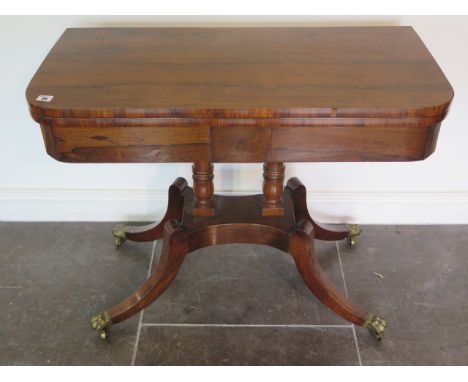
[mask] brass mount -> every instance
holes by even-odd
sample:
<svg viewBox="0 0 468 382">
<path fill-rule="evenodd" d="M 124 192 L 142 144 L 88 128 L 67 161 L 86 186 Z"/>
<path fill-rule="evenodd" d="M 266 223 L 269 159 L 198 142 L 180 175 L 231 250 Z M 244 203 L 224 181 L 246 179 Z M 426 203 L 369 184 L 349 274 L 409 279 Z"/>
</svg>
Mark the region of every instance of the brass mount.
<svg viewBox="0 0 468 382">
<path fill-rule="evenodd" d="M 355 224 L 351 224 L 347 226 L 349 231 L 347 239 L 350 246 L 354 246 L 356 243 L 356 237 L 360 235 L 362 231 L 360 227 L 357 225 Z"/>
<path fill-rule="evenodd" d="M 373 336 L 379 341 L 381 341 L 384 333 L 385 328 L 387 324 L 385 320 L 373 314 L 370 314 L 366 320 L 363 326 L 368 329 Z"/>
<path fill-rule="evenodd" d="M 108 335 L 108 329 L 112 322 L 108 313 L 107 312 L 104 312 L 92 317 L 90 321 L 91 327 L 97 331 L 102 339 L 107 339 Z"/>
<path fill-rule="evenodd" d="M 120 224 L 118 225 L 117 225 L 113 228 L 112 233 L 113 234 L 116 247 L 118 248 L 126 241 L 125 226 Z"/>
</svg>

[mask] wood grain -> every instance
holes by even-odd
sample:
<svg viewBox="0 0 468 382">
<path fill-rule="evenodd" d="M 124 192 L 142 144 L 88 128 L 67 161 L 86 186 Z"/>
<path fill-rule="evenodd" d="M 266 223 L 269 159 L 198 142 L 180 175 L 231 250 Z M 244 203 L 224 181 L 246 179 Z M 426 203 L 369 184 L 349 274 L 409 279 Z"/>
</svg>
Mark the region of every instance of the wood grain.
<svg viewBox="0 0 468 382">
<path fill-rule="evenodd" d="M 367 161 L 408 161 L 425 159 L 435 150 L 434 142 L 436 138 L 439 124 L 423 128 L 419 127 L 402 127 L 398 126 L 391 128 L 377 126 L 356 128 L 352 127 L 322 127 L 300 126 L 276 127 L 272 128 L 271 160 L 276 161 L 292 162 Z"/>
<path fill-rule="evenodd" d="M 212 162 L 223 162 L 246 163 L 264 162 L 268 161 L 270 153 L 270 140 L 271 132 L 269 119 L 219 119 L 212 122 L 211 136 L 210 140 L 211 144 Z"/>
<path fill-rule="evenodd" d="M 216 213 L 213 204 L 213 199 L 214 187 L 213 180 L 214 176 L 213 171 L 213 165 L 211 162 L 203 161 L 196 161 L 192 167 L 193 189 L 195 199 L 194 200 L 193 214 L 199 216 L 212 216 Z"/>
<path fill-rule="evenodd" d="M 336 28 L 105 28 L 67 29 L 44 61 L 28 87 L 27 99 L 34 114 L 56 117 L 213 117 L 254 118 L 298 116 L 303 117 L 367 117 L 371 115 L 397 117 L 440 115 L 445 111 L 453 95 L 453 91 L 434 59 L 411 27 L 340 27 Z M 35 100 L 39 94 L 54 95 L 53 101 L 45 104 Z"/>
<path fill-rule="evenodd" d="M 411 161 L 424 159 L 434 151 L 440 124 L 446 115 L 453 96 L 452 88 L 434 59 L 411 27 L 345 27 L 339 28 L 107 28 L 67 29 L 48 55 L 28 86 L 27 99 L 33 117 L 41 126 L 47 152 L 57 160 L 68 162 L 245 162 L 384 161 Z M 54 95 L 50 103 L 36 101 L 37 95 Z"/>
<path fill-rule="evenodd" d="M 284 209 L 282 205 L 283 187 L 285 172 L 285 167 L 284 163 L 278 162 L 268 162 L 263 164 L 263 187 L 262 214 L 265 216 L 280 216 L 284 215 Z"/>
<path fill-rule="evenodd" d="M 280 216 L 264 216 L 262 212 L 263 195 L 235 196 L 214 195 L 213 202 L 217 214 L 213 216 L 199 216 L 193 212 L 197 200 L 192 189 L 186 186 L 186 181 L 180 178 L 171 186 L 183 201 L 183 217 L 164 222 L 163 247 L 161 258 L 147 281 L 133 294 L 106 312 L 111 324 L 115 324 L 134 315 L 161 295 L 174 279 L 187 254 L 208 246 L 233 243 L 247 243 L 271 246 L 290 253 L 294 260 L 300 274 L 308 288 L 314 293 L 321 302 L 345 319 L 361 327 L 368 316 L 368 312 L 350 301 L 332 284 L 321 267 L 314 249 L 314 230 L 318 225 L 310 219 L 305 202 L 305 189 L 298 179 L 290 179 L 284 193 L 283 205 L 286 212 Z M 150 240 L 156 231 L 154 227 L 146 226 L 140 229 L 127 227 L 127 232 L 139 232 L 138 240 Z M 322 239 L 333 240 L 339 232 L 329 231 L 320 226 Z M 171 201 L 168 206 L 168 214 L 175 206 Z M 157 232 L 159 238 L 162 232 L 158 227 Z"/>
</svg>

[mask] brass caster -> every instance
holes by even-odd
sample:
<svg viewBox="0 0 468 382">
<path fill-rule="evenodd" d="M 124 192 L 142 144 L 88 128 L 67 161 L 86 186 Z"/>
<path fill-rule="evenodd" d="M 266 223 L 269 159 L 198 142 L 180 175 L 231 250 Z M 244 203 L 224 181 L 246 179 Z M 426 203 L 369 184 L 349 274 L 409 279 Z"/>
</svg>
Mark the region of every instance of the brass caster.
<svg viewBox="0 0 468 382">
<path fill-rule="evenodd" d="M 113 228 L 112 232 L 114 237 L 115 244 L 117 248 L 121 247 L 121 246 L 125 241 L 126 240 L 125 227 L 124 225 L 117 225 Z"/>
<path fill-rule="evenodd" d="M 105 329 L 98 331 L 99 335 L 102 340 L 106 340 L 107 339 L 109 335 L 109 331 L 108 328 L 105 328 Z"/>
<path fill-rule="evenodd" d="M 371 314 L 372 315 L 369 315 L 363 326 L 368 329 L 373 336 L 379 341 L 381 341 L 383 336 L 386 325 L 386 321 L 383 319 L 375 315 Z"/>
<path fill-rule="evenodd" d="M 92 317 L 90 321 L 91 327 L 97 331 L 98 332 L 101 339 L 107 339 L 108 335 L 108 329 L 112 322 L 107 312 L 104 312 Z"/>
<path fill-rule="evenodd" d="M 362 231 L 360 227 L 357 225 L 353 225 L 348 225 L 348 231 L 349 231 L 347 239 L 350 246 L 355 246 L 356 242 L 356 237 L 360 235 Z"/>
</svg>

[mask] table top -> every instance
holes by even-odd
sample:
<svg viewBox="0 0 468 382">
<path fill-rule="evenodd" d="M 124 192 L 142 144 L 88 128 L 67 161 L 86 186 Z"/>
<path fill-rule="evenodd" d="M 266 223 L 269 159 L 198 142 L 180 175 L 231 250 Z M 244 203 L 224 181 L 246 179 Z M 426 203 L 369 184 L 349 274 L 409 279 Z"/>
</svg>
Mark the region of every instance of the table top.
<svg viewBox="0 0 468 382">
<path fill-rule="evenodd" d="M 34 114 L 53 117 L 240 117 L 244 118 L 279 117 L 367 117 L 436 116 L 445 112 L 453 96 L 453 90 L 434 59 L 411 27 L 329 27 L 323 28 L 105 28 L 67 29 L 52 49 L 32 80 L 27 91 L 27 99 Z M 36 100 L 39 95 L 53 95 L 52 101 L 47 103 Z"/>
<path fill-rule="evenodd" d="M 69 162 L 192 162 L 197 161 L 234 162 L 395 161 L 422 160 L 435 150 L 440 124 L 447 112 L 453 96 L 452 88 L 434 59 L 411 27 L 329 27 L 323 28 L 107 28 L 67 29 L 52 49 L 32 79 L 26 93 L 32 117 L 40 124 L 48 153 L 57 160 Z"/>
</svg>

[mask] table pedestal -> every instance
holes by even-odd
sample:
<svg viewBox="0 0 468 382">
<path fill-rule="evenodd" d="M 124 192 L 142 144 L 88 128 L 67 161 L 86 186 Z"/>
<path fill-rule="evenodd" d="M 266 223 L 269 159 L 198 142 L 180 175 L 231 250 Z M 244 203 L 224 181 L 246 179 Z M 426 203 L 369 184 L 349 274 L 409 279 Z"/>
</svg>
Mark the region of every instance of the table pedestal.
<svg viewBox="0 0 468 382">
<path fill-rule="evenodd" d="M 188 187 L 185 179 L 178 177 L 170 187 L 167 212 L 161 222 L 139 227 L 118 226 L 113 230 L 118 247 L 126 240 L 139 241 L 151 241 L 163 238 L 163 246 L 160 260 L 145 283 L 133 294 L 117 305 L 91 319 L 91 326 L 99 332 L 102 338 L 107 338 L 109 326 L 127 319 L 146 307 L 165 291 L 174 279 L 187 254 L 197 249 L 219 244 L 242 243 L 268 245 L 289 253 L 293 258 L 303 280 L 320 301 L 340 316 L 354 324 L 366 327 L 379 341 L 382 337 L 386 324 L 384 320 L 351 302 L 332 284 L 323 271 L 317 259 L 314 247 L 314 239 L 332 241 L 346 239 L 352 244 L 360 231 L 355 228 L 321 226 L 310 217 L 306 202 L 306 188 L 297 178 L 291 178 L 283 190 L 284 164 L 264 164 L 264 193 L 259 195 L 239 196 L 229 196 L 213 195 L 212 178 L 212 165 L 204 163 L 200 172 L 197 164 L 194 165 L 194 189 Z M 204 184 L 197 184 L 198 180 Z"/>
</svg>

